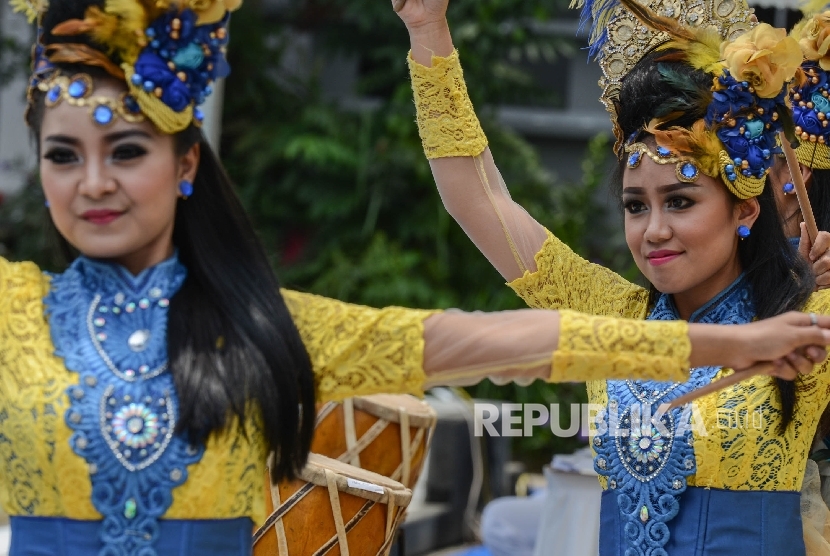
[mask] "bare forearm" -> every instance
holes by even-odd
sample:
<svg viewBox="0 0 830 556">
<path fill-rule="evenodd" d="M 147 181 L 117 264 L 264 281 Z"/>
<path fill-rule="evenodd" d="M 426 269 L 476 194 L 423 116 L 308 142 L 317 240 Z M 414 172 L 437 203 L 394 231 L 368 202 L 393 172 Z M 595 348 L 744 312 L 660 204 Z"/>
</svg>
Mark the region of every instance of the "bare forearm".
<svg viewBox="0 0 830 556">
<path fill-rule="evenodd" d="M 433 55 L 441 57 L 447 57 L 452 54 L 454 48 L 448 24 L 445 20 L 438 22 L 432 22 L 413 28 L 408 28 L 409 32 L 413 59 L 418 63 L 430 68 L 432 64 L 431 59 Z"/>
</svg>

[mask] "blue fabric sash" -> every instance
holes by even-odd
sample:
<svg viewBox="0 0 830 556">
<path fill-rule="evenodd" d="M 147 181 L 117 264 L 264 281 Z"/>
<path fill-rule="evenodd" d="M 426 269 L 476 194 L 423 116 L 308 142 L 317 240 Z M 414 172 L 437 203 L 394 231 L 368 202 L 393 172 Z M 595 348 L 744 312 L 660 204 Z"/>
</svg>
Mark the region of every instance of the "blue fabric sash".
<svg viewBox="0 0 830 556">
<path fill-rule="evenodd" d="M 672 556 L 804 556 L 806 551 L 803 539 L 799 492 L 785 491 L 734 491 L 696 487 L 687 487 L 680 500 L 680 509 L 676 517 L 667 523 L 671 536 L 663 548 Z M 602 494 L 599 556 L 624 556 L 627 548 L 623 541 L 626 537 L 625 527 L 626 522 L 621 515 L 613 491 L 606 491 Z"/>
<path fill-rule="evenodd" d="M 249 518 L 218 520 L 158 520 L 159 534 L 153 547 L 156 553 L 165 556 L 251 556 L 253 523 Z M 14 516 L 10 518 L 12 539 L 9 556 L 98 556 L 104 547 L 99 537 L 101 521 L 84 521 L 61 518 Z"/>
</svg>

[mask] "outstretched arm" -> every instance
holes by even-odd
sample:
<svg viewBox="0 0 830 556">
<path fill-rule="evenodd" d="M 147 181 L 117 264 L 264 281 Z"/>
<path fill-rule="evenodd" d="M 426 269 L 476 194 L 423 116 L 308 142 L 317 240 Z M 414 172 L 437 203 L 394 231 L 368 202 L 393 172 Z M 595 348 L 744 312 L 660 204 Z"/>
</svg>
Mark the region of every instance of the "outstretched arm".
<svg viewBox="0 0 830 556">
<path fill-rule="evenodd" d="M 425 323 L 425 344 L 424 365 L 428 387 L 438 385 L 471 385 L 487 377 L 497 382 L 531 383 L 535 378 L 557 382 L 631 378 L 679 381 L 688 380 L 689 367 L 719 366 L 742 370 L 764 361 L 775 361 L 772 374 L 791 381 L 799 373 L 808 373 L 827 356 L 823 346 L 830 344 L 830 317 L 817 316 L 818 326 L 812 326 L 809 315 L 794 312 L 745 325 L 688 324 L 684 321 L 648 321 L 591 316 L 569 311 L 518 310 L 493 313 L 447 312 L 430 316 Z"/>
<path fill-rule="evenodd" d="M 648 321 L 591 316 L 569 311 L 526 310 L 486 313 L 421 311 L 396 307 L 376 309 L 283 289 L 282 293 L 311 360 L 320 402 L 378 393 L 420 393 L 431 386 L 474 384 L 488 377 L 500 382 L 528 383 L 538 378 L 551 381 L 581 381 L 610 378 L 649 378 L 680 381 L 687 379 L 689 366 L 720 365 L 743 369 L 759 361 L 776 360 L 802 347 L 830 345 L 830 325 L 830 317 L 819 317 L 819 326 L 811 326 L 808 315 L 793 313 L 746 325 L 690 325 L 683 321 Z M 813 365 L 804 357 L 778 369 L 782 373 L 808 372 Z M 814 361 L 824 360 L 825 352 L 818 346 L 807 354 Z"/>
</svg>

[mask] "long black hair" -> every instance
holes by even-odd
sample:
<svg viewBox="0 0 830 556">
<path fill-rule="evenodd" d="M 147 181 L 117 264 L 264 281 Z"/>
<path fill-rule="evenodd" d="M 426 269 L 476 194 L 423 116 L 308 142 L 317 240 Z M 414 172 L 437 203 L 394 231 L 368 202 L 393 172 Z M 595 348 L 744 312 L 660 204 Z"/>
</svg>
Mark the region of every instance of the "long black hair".
<svg viewBox="0 0 830 556">
<path fill-rule="evenodd" d="M 811 267 L 800 257 L 786 238 L 769 180 L 758 198 L 760 212 L 749 237 L 739 243 L 738 254 L 743 271 L 751 286 L 756 315 L 760 319 L 771 317 L 791 310 L 801 310 L 813 291 L 815 282 Z M 625 138 L 639 131 L 654 118 L 656 109 L 683 94 L 665 82 L 658 70 L 658 63 L 670 65 L 672 70 L 681 73 L 703 88 L 711 86 L 712 76 L 679 62 L 659 61 L 667 52 L 652 52 L 641 60 L 622 82 L 618 107 L 618 122 Z M 793 382 L 776 379 L 782 403 L 782 431 L 792 421 L 796 402 L 796 388 Z M 665 126 L 688 127 L 705 116 L 703 110 L 689 109 L 679 114 Z M 612 178 L 612 187 L 617 197 L 621 199 L 623 173 L 626 166 L 623 156 Z M 652 302 L 659 292 L 651 286 Z M 730 192 L 731 200 L 736 204 L 741 201 Z"/>
<path fill-rule="evenodd" d="M 309 356 L 279 290 L 279 284 L 261 244 L 224 169 L 197 127 L 191 126 L 174 136 L 176 155 L 181 157 L 198 143 L 202 153 L 193 186 L 194 195 L 178 203 L 173 238 L 180 260 L 189 272 L 181 290 L 170 301 L 167 344 L 170 365 L 180 401 L 179 432 L 202 442 L 210 433 L 227 428 L 233 419 L 244 425 L 253 421 L 257 429 L 242 431 L 265 435 L 269 448 L 275 452 L 272 479 L 291 478 L 305 464 L 314 428 L 314 383 Z M 53 0 L 42 22 L 47 30 L 68 19 L 81 18 L 90 5 L 102 7 L 103 1 Z M 45 109 L 44 94 L 36 94 L 27 118 L 39 150 L 39 135 Z M 86 73 L 96 78 L 108 77 L 101 69 L 79 65 L 60 66 L 63 74 Z M 82 36 L 70 39 L 99 48 Z"/>
</svg>

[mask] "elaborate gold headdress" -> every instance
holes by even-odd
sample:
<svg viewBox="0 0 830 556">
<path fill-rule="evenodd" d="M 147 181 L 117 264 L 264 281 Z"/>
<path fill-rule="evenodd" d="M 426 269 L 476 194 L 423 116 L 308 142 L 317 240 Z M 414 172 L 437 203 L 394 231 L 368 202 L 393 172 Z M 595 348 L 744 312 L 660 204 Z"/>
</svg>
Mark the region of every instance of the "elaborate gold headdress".
<svg viewBox="0 0 830 556">
<path fill-rule="evenodd" d="M 658 47 L 673 39 L 670 35 L 647 26 L 617 0 L 572 0 L 571 8 L 582 8 L 581 19 L 582 24 L 592 21 L 589 42 L 589 54 L 596 57 L 604 74 L 599 83 L 602 91 L 600 99 L 610 114 L 617 142 L 615 149 L 618 153 L 623 140 L 618 127 L 616 102 L 619 96 L 621 81 L 644 56 Z M 656 14 L 676 21 L 677 25 L 700 30 L 713 28 L 722 39 L 732 39 L 753 27 L 752 12 L 745 0 L 636 0 L 644 7 Z"/>
<path fill-rule="evenodd" d="M 583 18 L 591 14 L 594 18 L 590 48 L 599 59 L 604 76 L 600 83 L 603 88 L 602 100 L 611 114 L 617 141 L 615 149 L 618 156 L 629 153 L 629 166 L 635 168 L 642 155 L 643 143 L 622 147 L 625 140 L 632 144 L 638 137 L 625 138 L 617 121 L 619 96 L 623 79 L 645 55 L 654 50 L 666 52 L 654 61 L 661 80 L 677 94 L 652 109 L 652 119 L 642 130 L 654 136 L 659 146 L 658 153 L 651 158 L 661 160 L 676 156 L 691 177 L 691 163 L 710 177 L 720 178 L 731 192 L 741 199 L 757 196 L 762 190 L 775 153 L 780 152 L 776 134 L 791 120 L 786 100 L 786 85 L 798 72 L 802 57 L 799 46 L 785 31 L 751 21 L 752 12 L 743 0 L 596 0 L 583 6 Z M 682 63 L 694 70 L 711 75 L 711 81 L 704 85 L 671 63 Z M 700 115 L 698 121 L 687 127 L 672 126 L 672 121 L 689 112 Z"/>
<path fill-rule="evenodd" d="M 225 52 L 228 39 L 227 26 L 230 12 L 238 8 L 243 0 L 105 0 L 89 5 L 82 19 L 69 19 L 45 30 L 41 26 L 43 16 L 49 9 L 48 0 L 10 0 L 13 8 L 26 14 L 30 21 L 39 20 L 38 42 L 34 50 L 34 73 L 29 91 L 45 91 L 49 106 L 64 100 L 74 105 L 91 107 L 93 117 L 100 125 L 108 125 L 118 116 L 135 118 L 140 114 L 146 116 L 164 133 L 177 133 L 193 123 L 200 125 L 203 117 L 198 107 L 211 94 L 213 82 L 229 73 Z M 130 92 L 116 105 L 104 97 L 92 97 L 92 81 L 83 74 L 68 81 L 54 66 L 62 63 L 99 66 L 117 79 L 124 80 Z M 101 51 L 81 43 L 62 42 L 43 44 L 44 31 L 51 35 L 66 37 L 86 35 Z"/>
</svg>

